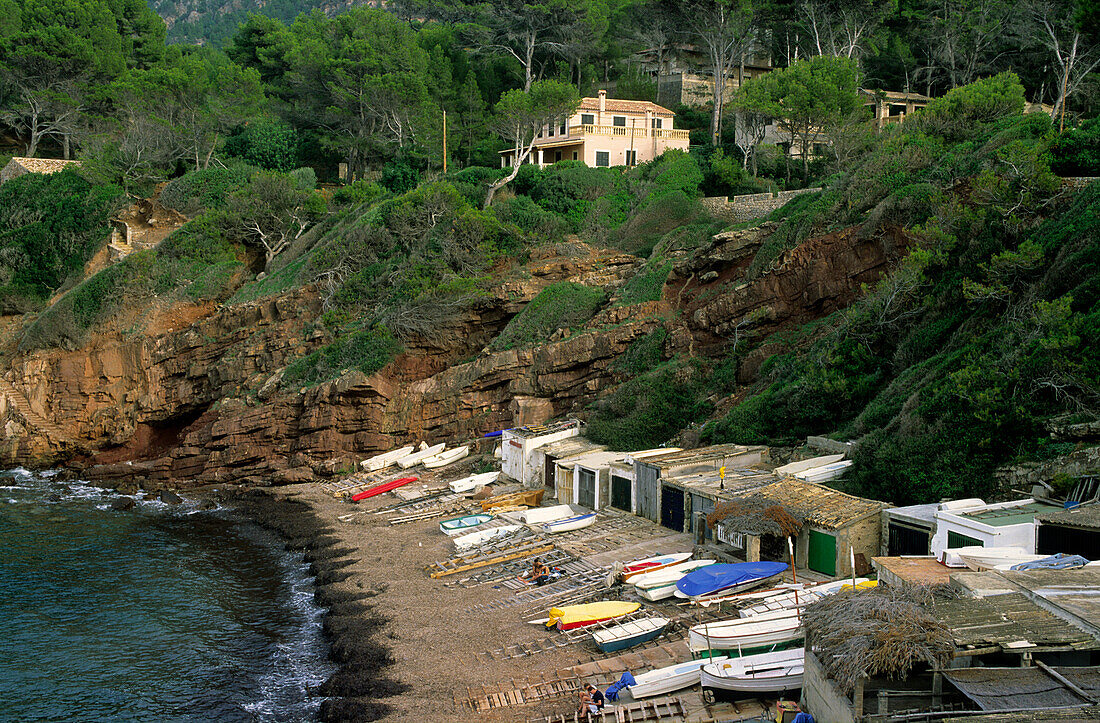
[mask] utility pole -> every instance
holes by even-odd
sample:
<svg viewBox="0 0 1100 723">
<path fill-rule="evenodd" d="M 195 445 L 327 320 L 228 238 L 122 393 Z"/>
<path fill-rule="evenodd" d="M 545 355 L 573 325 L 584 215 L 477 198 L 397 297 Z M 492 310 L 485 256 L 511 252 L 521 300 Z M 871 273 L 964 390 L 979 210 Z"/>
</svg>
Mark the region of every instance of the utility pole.
<svg viewBox="0 0 1100 723">
<path fill-rule="evenodd" d="M 447 115 L 445 110 L 443 110 L 443 173 L 447 174 Z"/>
</svg>

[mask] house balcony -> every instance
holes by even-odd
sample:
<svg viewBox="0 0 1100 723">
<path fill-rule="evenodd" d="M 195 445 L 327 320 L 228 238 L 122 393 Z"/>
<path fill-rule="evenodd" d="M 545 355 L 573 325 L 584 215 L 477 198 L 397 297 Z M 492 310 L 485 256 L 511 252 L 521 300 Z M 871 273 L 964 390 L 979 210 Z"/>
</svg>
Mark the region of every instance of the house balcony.
<svg viewBox="0 0 1100 723">
<path fill-rule="evenodd" d="M 669 141 L 689 141 L 689 131 L 685 129 L 665 129 L 642 127 L 629 127 L 605 125 L 594 125 L 587 124 L 570 126 L 566 135 L 548 136 L 543 136 L 536 141 L 536 146 L 544 146 L 550 144 L 559 145 L 565 142 L 578 142 L 590 137 L 619 137 L 625 139 L 643 140 L 648 139 L 661 139 Z"/>
</svg>

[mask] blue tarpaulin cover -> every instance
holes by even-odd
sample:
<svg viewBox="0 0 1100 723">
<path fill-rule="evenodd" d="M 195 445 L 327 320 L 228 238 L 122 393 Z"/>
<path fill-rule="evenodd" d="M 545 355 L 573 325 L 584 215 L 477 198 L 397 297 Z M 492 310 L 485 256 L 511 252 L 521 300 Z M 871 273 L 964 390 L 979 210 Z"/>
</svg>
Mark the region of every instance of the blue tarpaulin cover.
<svg viewBox="0 0 1100 723">
<path fill-rule="evenodd" d="M 611 701 L 618 701 L 619 693 L 623 687 L 627 687 L 636 684 L 635 677 L 627 670 L 617 682 L 608 687 L 605 693 L 606 700 Z"/>
<path fill-rule="evenodd" d="M 709 594 L 731 586 L 757 579 L 770 577 L 788 569 L 788 564 L 779 562 L 763 561 L 739 563 L 710 565 L 696 570 L 687 574 L 676 583 L 677 589 L 690 597 Z"/>
<path fill-rule="evenodd" d="M 1089 560 L 1079 555 L 1068 555 L 1064 553 L 1058 553 L 1049 557 L 1038 560 L 1018 564 L 1011 566 L 1011 570 L 1065 569 L 1075 568 L 1084 566 L 1088 564 Z"/>
</svg>

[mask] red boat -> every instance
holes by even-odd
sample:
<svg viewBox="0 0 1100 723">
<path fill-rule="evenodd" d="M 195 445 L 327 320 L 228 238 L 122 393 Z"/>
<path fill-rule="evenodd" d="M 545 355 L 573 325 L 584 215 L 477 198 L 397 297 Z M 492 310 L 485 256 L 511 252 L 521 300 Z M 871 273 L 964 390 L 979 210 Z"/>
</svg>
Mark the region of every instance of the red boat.
<svg viewBox="0 0 1100 723">
<path fill-rule="evenodd" d="M 351 501 L 356 502 L 387 492 L 409 483 L 417 481 L 417 477 L 409 477 L 392 480 L 375 486 L 355 494 L 351 497 Z"/>
</svg>

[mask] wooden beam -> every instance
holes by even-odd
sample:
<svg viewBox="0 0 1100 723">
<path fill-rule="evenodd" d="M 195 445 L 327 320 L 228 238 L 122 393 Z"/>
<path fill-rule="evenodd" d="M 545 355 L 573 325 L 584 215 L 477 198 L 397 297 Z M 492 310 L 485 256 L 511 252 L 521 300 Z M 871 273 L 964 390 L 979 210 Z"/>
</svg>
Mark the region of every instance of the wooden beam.
<svg viewBox="0 0 1100 723">
<path fill-rule="evenodd" d="M 1082 698 L 1094 704 L 1100 702 L 1097 697 L 1084 690 L 1043 662 L 1038 660 L 1034 660 L 1035 665 L 1043 671 Z"/>
</svg>

